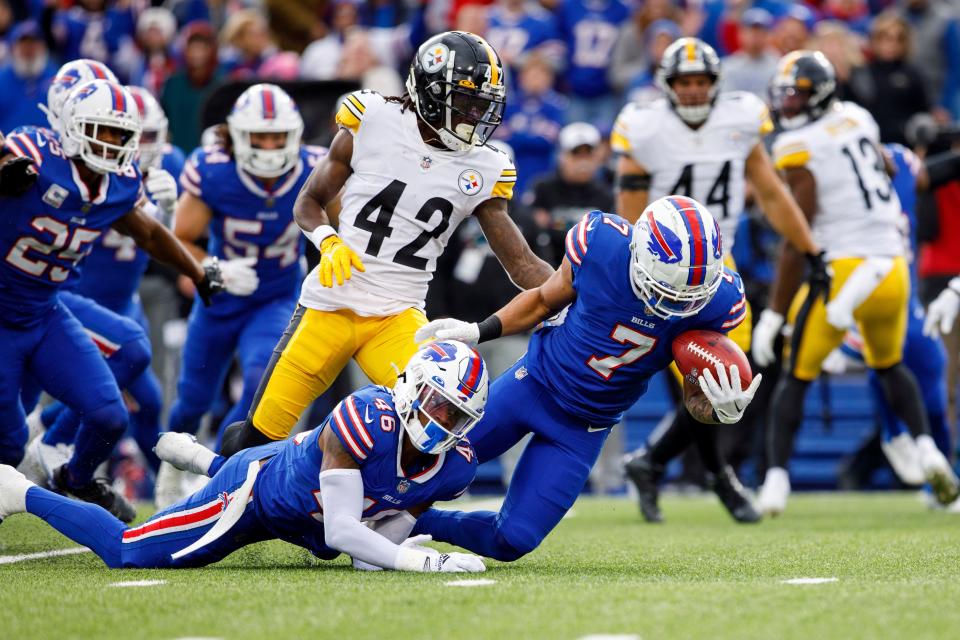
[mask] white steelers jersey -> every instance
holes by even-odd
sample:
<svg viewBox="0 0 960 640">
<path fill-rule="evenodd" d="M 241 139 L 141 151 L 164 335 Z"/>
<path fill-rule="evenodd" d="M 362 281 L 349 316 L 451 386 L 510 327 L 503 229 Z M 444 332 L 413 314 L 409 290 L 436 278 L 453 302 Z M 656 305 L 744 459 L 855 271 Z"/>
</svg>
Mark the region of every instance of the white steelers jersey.
<svg viewBox="0 0 960 640">
<path fill-rule="evenodd" d="M 897 226 L 902 215 L 901 205 L 887 173 L 879 147 L 879 129 L 873 117 L 861 107 L 849 102 L 838 102 L 821 118 L 800 128 L 780 133 L 773 144 L 773 159 L 777 168 L 806 167 L 815 177 L 818 209 L 812 224 L 815 239 L 825 250 L 828 258 L 903 255 L 903 243 Z"/>
<path fill-rule="evenodd" d="M 368 90 L 349 94 L 336 114 L 337 123 L 353 135 L 352 172 L 344 187 L 338 234 L 363 260 L 365 272 L 353 270 L 351 280 L 331 288 L 321 287 L 316 270 L 307 276 L 302 288 L 300 304 L 319 310 L 349 309 L 362 316 L 394 315 L 412 307 L 423 309 L 428 287 L 439 258 L 459 223 L 485 201 L 497 197 L 511 199 L 517 171 L 507 155 L 490 147 L 475 147 L 463 153 L 437 149 L 422 142 L 415 112 Z"/>
<path fill-rule="evenodd" d="M 744 164 L 751 151 L 773 127 L 765 104 L 753 94 L 736 91 L 720 93 L 707 119 L 696 131 L 682 121 L 665 98 L 643 106 L 628 104 L 617 118 L 611 138 L 613 151 L 627 154 L 645 169 L 651 177 L 649 201 L 669 195 L 679 194 L 694 198 L 705 205 L 718 221 L 722 234 L 724 251 L 728 253 L 732 247 L 738 219 L 744 208 L 745 177 Z"/>
</svg>

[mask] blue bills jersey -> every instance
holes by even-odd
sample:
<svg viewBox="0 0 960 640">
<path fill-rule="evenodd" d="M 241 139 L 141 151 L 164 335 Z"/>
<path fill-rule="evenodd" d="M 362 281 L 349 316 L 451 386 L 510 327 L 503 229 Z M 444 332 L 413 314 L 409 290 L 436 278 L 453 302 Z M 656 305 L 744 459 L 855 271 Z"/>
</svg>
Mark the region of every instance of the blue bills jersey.
<svg viewBox="0 0 960 640">
<path fill-rule="evenodd" d="M 37 183 L 22 197 L 0 199 L 0 217 L 5 221 L 0 230 L 0 255 L 4 256 L 0 270 L 0 318 L 7 323 L 24 326 L 36 323 L 56 304 L 56 292 L 73 276 L 78 264 L 85 258 L 101 234 L 120 218 L 132 210 L 143 195 L 141 175 L 135 164 L 121 175 L 102 175 L 98 192 L 91 192 L 81 179 L 73 162 L 65 157 L 56 134 L 46 129 L 23 126 L 9 133 L 2 148 L 5 153 L 32 158 L 38 169 Z"/>
<path fill-rule="evenodd" d="M 562 47 L 560 31 L 556 19 L 552 13 L 538 6 L 526 7 L 519 13 L 513 13 L 500 6 L 495 6 L 490 9 L 488 20 L 488 28 L 485 35 L 486 40 L 503 59 L 515 61 L 523 53 L 547 45 L 552 49 L 558 49 Z"/>
<path fill-rule="evenodd" d="M 899 144 L 888 144 L 883 146 L 896 167 L 896 173 L 891 177 L 891 181 L 900 201 L 904 217 L 901 229 L 905 236 L 910 257 L 911 267 L 911 279 L 915 289 L 917 276 L 916 259 L 918 250 L 916 233 L 917 227 L 916 211 L 917 197 L 917 177 L 922 167 L 922 161 L 909 149 Z"/>
<path fill-rule="evenodd" d="M 735 272 L 725 268 L 720 287 L 711 301 L 696 315 L 684 318 L 663 319 L 648 313 L 644 304 L 635 294 L 631 280 L 630 248 L 633 226 L 618 216 L 595 211 L 588 214 L 567 233 L 566 258 L 571 264 L 577 297 L 561 325 L 543 328 L 532 335 L 527 356 L 527 372 L 552 391 L 557 403 L 571 414 L 597 425 L 609 425 L 619 421 L 624 412 L 644 394 L 649 378 L 672 363 L 672 342 L 678 334 L 695 328 L 726 333 L 741 323 L 746 315 L 746 301 L 741 280 Z"/>
<path fill-rule="evenodd" d="M 92 250 L 83 263 L 81 277 L 74 288 L 76 292 L 115 312 L 125 314 L 129 311 L 139 287 L 140 281 L 148 266 L 150 258 L 146 252 L 138 247 L 133 239 L 113 229 L 108 229 L 94 244 Z M 176 178 L 180 176 L 185 159 L 183 152 L 177 147 L 166 145 L 161 167 Z"/>
<path fill-rule="evenodd" d="M 240 169 L 234 158 L 217 145 L 196 149 L 187 160 L 180 178 L 182 188 L 204 202 L 212 212 L 207 253 L 222 259 L 257 257 L 256 269 L 259 279 L 259 287 L 251 296 L 239 297 L 224 293 L 218 296 L 217 304 L 207 309 L 211 315 L 224 316 L 280 298 L 296 297 L 303 277 L 300 259 L 304 251 L 304 238 L 292 215 L 295 199 L 316 163 L 327 152 L 323 148 L 303 146 L 299 163 L 290 172 L 279 178 L 269 191 L 261 180 Z"/>
<path fill-rule="evenodd" d="M 449 451 L 427 458 L 430 462 L 426 467 L 403 469 L 400 462 L 403 427 L 395 410 L 391 390 L 385 387 L 369 385 L 353 393 L 340 403 L 320 426 L 285 441 L 274 457 L 267 462 L 259 474 L 254 490 L 258 512 L 262 520 L 278 538 L 312 549 L 326 549 L 322 524 L 323 515 L 319 476 L 323 457 L 318 442 L 324 429 L 331 429 L 360 467 L 364 490 L 363 520 L 373 520 L 400 512 L 421 504 L 454 499 L 462 494 L 473 480 L 477 466 L 476 453 L 466 440 Z"/>
<path fill-rule="evenodd" d="M 566 42 L 568 58 L 568 67 L 563 76 L 574 96 L 594 97 L 608 94 L 611 90 L 607 78 L 607 70 L 613 50 L 620 33 L 620 25 L 630 17 L 630 10 L 622 0 L 564 0 L 558 9 L 560 24 Z"/>
</svg>

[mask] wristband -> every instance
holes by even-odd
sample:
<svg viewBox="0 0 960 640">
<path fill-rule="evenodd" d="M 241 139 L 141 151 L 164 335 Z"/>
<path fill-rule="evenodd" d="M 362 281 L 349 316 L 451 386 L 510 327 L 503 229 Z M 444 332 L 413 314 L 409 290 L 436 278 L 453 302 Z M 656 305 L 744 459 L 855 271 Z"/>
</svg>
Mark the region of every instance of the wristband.
<svg viewBox="0 0 960 640">
<path fill-rule="evenodd" d="M 331 225 L 321 225 L 310 231 L 308 231 L 301 228 L 302 233 L 306 236 L 315 247 L 319 250 L 321 244 L 326 238 L 336 234 L 336 232 Z"/>
<path fill-rule="evenodd" d="M 481 343 L 498 338 L 502 335 L 502 323 L 498 316 L 493 314 L 481 322 L 477 325 L 479 330 L 478 343 Z"/>
<path fill-rule="evenodd" d="M 623 174 L 618 177 L 617 184 L 618 188 L 622 191 L 645 191 L 649 190 L 652 180 L 650 174 Z"/>
</svg>

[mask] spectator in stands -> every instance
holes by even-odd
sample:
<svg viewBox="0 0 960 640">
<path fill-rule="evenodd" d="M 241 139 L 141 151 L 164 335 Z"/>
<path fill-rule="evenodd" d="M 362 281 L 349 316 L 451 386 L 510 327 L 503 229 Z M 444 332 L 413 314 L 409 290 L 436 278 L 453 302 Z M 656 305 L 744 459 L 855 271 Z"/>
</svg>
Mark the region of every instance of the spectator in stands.
<svg viewBox="0 0 960 640">
<path fill-rule="evenodd" d="M 814 22 L 814 17 L 811 11 L 803 5 L 797 4 L 792 4 L 783 15 L 778 18 L 774 30 L 773 43 L 781 55 L 797 50 L 805 48 Z"/>
<path fill-rule="evenodd" d="M 631 19 L 623 23 L 613 52 L 608 74 L 609 83 L 619 94 L 628 89 L 635 78 L 648 70 L 651 64 L 656 64 L 660 59 L 652 61 L 648 59 L 649 37 L 646 31 L 654 23 L 662 20 L 671 21 L 679 25 L 683 13 L 669 0 L 651 0 L 640 5 L 633 13 Z"/>
<path fill-rule="evenodd" d="M 508 143 L 514 151 L 518 177 L 514 192 L 517 197 L 521 196 L 527 187 L 537 177 L 553 168 L 556 141 L 563 123 L 567 100 L 553 90 L 555 71 L 546 56 L 535 53 L 526 57 L 520 72 L 518 85 L 508 97 L 503 123 L 496 132 L 497 137 Z"/>
<path fill-rule="evenodd" d="M 823 4 L 823 18 L 830 20 L 835 20 L 843 23 L 852 31 L 862 36 L 866 36 L 870 27 L 871 19 L 869 8 L 866 0 L 827 0 Z"/>
<path fill-rule="evenodd" d="M 174 72 L 176 67 L 171 50 L 177 27 L 175 17 L 167 8 L 155 7 L 146 10 L 140 14 L 137 22 L 136 39 L 123 47 L 114 60 L 114 70 L 120 75 L 129 79 L 130 84 L 142 86 L 155 95 L 159 95 L 165 81 Z"/>
<path fill-rule="evenodd" d="M 272 55 L 278 51 L 272 41 L 266 19 L 260 11 L 253 9 L 245 9 L 231 15 L 220 34 L 221 43 L 224 47 L 220 54 L 222 74 L 231 79 L 256 77 L 262 64 Z"/>
<path fill-rule="evenodd" d="M 195 22 L 186 26 L 181 33 L 183 56 L 183 68 L 169 77 L 163 87 L 161 94 L 161 103 L 169 119 L 172 143 L 186 151 L 192 150 L 199 144 L 201 135 L 201 108 L 219 80 L 217 41 L 215 34 L 208 22 Z"/>
<path fill-rule="evenodd" d="M 909 59 L 921 73 L 926 85 L 929 98 L 936 107 L 933 113 L 941 124 L 960 117 L 960 29 L 956 6 L 946 2 L 931 2 L 927 0 L 901 0 L 903 14 L 913 29 L 916 41 L 922 45 L 913 48 Z"/>
<path fill-rule="evenodd" d="M 773 17 L 769 12 L 761 8 L 751 8 L 741 15 L 738 35 L 739 51 L 722 59 L 721 90 L 727 91 L 734 90 L 751 92 L 765 100 L 770 81 L 775 72 L 778 56 L 771 50 L 769 42 L 769 32 L 773 24 Z"/>
<path fill-rule="evenodd" d="M 46 102 L 46 93 L 51 80 L 56 72 L 56 66 L 50 61 L 42 30 L 35 21 L 30 20 L 19 23 L 11 32 L 9 42 L 11 54 L 9 61 L 0 68 L 0 93 L 4 98 L 0 103 L 0 131 L 7 132 L 16 127 L 26 125 L 44 125 L 47 119 L 37 104 Z"/>
<path fill-rule="evenodd" d="M 498 53 L 503 63 L 513 70 L 519 65 L 521 56 L 534 51 L 547 60 L 558 70 L 562 64 L 563 47 L 555 15 L 543 8 L 523 0 L 500 0 L 487 13 L 487 30 L 485 38 Z"/>
<path fill-rule="evenodd" d="M 9 51 L 8 44 L 8 36 L 14 24 L 14 14 L 8 1 L 6 0 L 0 0 L 0 64 L 7 63 Z"/>
<path fill-rule="evenodd" d="M 567 122 L 589 121 L 604 130 L 609 130 L 615 118 L 621 102 L 607 79 L 607 68 L 620 31 L 620 25 L 631 15 L 627 5 L 621 0 L 564 0 L 557 6 L 560 28 L 567 45 L 567 65 L 563 77 L 565 88 L 571 100 L 567 115 Z"/>
<path fill-rule="evenodd" d="M 845 23 L 834 20 L 818 22 L 806 47 L 821 51 L 833 65 L 836 73 L 837 94 L 842 99 L 850 99 L 849 86 L 851 76 L 855 69 L 862 67 L 865 61 L 859 36 L 848 28 Z"/>
<path fill-rule="evenodd" d="M 331 3 L 329 26 L 324 23 L 322 28 L 323 34 L 309 45 L 303 53 L 301 61 L 301 76 L 306 79 L 323 80 L 329 80 L 337 77 L 337 67 L 340 61 L 347 32 L 357 27 L 359 20 L 358 8 L 354 2 L 347 0 L 336 0 Z"/>
<path fill-rule="evenodd" d="M 850 97 L 870 111 L 879 125 L 881 142 L 906 144 L 905 124 L 914 114 L 929 111 L 931 106 L 926 94 L 922 73 L 907 61 L 912 47 L 910 27 L 904 18 L 898 14 L 888 11 L 876 17 L 871 28 L 870 41 L 871 59 L 869 63 L 853 71 L 849 85 Z"/>
<path fill-rule="evenodd" d="M 671 20 L 662 19 L 655 22 L 648 26 L 643 38 L 647 48 L 646 60 L 648 65 L 638 74 L 631 79 L 627 89 L 627 100 L 642 105 L 647 104 L 661 97 L 663 93 L 656 83 L 656 70 L 666 48 L 681 35 L 680 27 Z"/>
<path fill-rule="evenodd" d="M 90 58 L 109 64 L 125 39 L 133 37 L 135 24 L 134 9 L 131 3 L 118 3 L 114 6 L 108 7 L 106 0 L 79 0 L 69 8 L 56 10 L 52 24 L 52 37 L 56 44 L 56 50 L 62 62 L 82 58 Z"/>
<path fill-rule="evenodd" d="M 564 244 L 566 233 L 590 210 L 610 211 L 613 205 L 612 185 L 600 173 L 604 158 L 601 134 L 597 128 L 585 121 L 566 125 L 560 132 L 559 140 L 560 152 L 557 171 L 536 182 L 530 203 L 537 232 L 535 239 L 531 246 L 540 257 L 552 265 L 559 266 L 565 251 Z"/>
<path fill-rule="evenodd" d="M 357 81 L 363 89 L 370 89 L 389 96 L 401 95 L 404 90 L 404 83 L 397 71 L 383 64 L 372 45 L 369 31 L 361 29 L 353 29 L 346 37 L 337 69 L 336 79 Z"/>
</svg>

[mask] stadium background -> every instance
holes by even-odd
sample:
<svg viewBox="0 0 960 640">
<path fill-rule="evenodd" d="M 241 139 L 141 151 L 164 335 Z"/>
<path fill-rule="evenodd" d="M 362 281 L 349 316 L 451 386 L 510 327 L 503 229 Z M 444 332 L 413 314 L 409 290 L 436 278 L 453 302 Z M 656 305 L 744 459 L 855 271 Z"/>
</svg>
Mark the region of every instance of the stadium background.
<svg viewBox="0 0 960 640">
<path fill-rule="evenodd" d="M 151 3 L 144 0 L 0 0 L 0 130 L 46 122 L 38 107 L 59 64 L 82 56 L 103 61 L 126 83 L 144 86 L 160 99 L 170 121 L 171 142 L 188 152 L 199 144 L 204 128 L 222 121 L 234 98 L 253 81 L 268 80 L 287 88 L 304 113 L 307 143 L 328 143 L 334 131 L 333 115 L 339 96 L 357 87 L 400 95 L 412 51 L 429 35 L 454 27 L 483 35 L 499 52 L 509 72 L 508 110 L 495 138 L 514 154 L 520 178 L 510 212 L 536 252 L 554 265 L 560 262 L 564 233 L 587 209 L 612 209 L 612 167 L 607 141 L 616 113 L 628 100 L 646 102 L 659 96 L 653 75 L 659 54 L 674 38 L 693 34 L 712 44 L 723 58 L 723 88 L 751 91 L 765 98 L 767 82 L 780 55 L 799 48 L 821 49 L 837 69 L 840 97 L 863 104 L 879 122 L 883 142 L 907 144 L 922 154 L 950 146 L 960 110 L 960 2 L 944 0 L 824 0 L 817 2 L 722 0 L 566 0 L 474 2 L 467 0 L 339 0 L 171 0 Z M 880 452 L 875 412 L 863 375 L 823 376 L 810 396 L 791 471 L 797 488 L 890 488 L 896 483 Z M 428 300 L 428 315 L 480 320 L 515 293 L 472 219 L 458 231 L 438 267 Z M 960 251 L 956 251 L 960 184 L 956 180 L 919 202 L 920 290 L 925 303 L 960 269 Z M 191 292 L 188 284 L 154 265 L 140 290 L 153 327 L 154 365 L 166 385 L 166 407 L 170 407 Z M 619 452 L 637 446 L 673 406 L 666 385 L 659 379 L 628 416 L 595 472 L 593 490 L 606 493 L 623 491 L 616 464 Z M 757 211 L 750 211 L 739 228 L 735 256 L 755 309 L 763 308 L 777 240 Z M 726 432 L 724 441 L 747 484 L 756 485 L 762 477 L 763 420 L 738 432 Z M 495 341 L 484 353 L 496 374 L 524 350 L 525 337 Z M 114 470 L 134 495 L 146 476 L 130 443 Z M 695 486 L 703 480 L 694 453 L 670 470 L 676 483 Z M 317 403 L 313 415 L 320 415 L 357 384 L 355 369 Z M 504 469 L 497 461 L 482 468 L 477 489 L 498 489 Z M 950 350 L 949 423 L 955 434 L 956 347 Z M 230 382 L 223 390 L 222 413 L 240 389 Z M 584 122 L 594 126 L 563 130 L 565 125 Z"/>
</svg>

